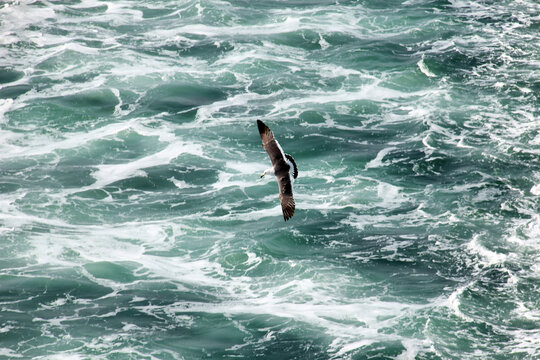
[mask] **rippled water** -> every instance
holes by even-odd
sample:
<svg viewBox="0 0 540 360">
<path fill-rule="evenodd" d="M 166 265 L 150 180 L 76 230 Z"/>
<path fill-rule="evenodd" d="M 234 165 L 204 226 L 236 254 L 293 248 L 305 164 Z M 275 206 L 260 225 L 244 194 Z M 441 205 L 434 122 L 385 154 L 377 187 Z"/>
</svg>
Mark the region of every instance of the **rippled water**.
<svg viewBox="0 0 540 360">
<path fill-rule="evenodd" d="M 540 130 L 539 111 L 540 75 L 540 6 L 536 0 L 282 1 L 273 0 L 127 1 L 2 1 L 0 17 L 0 358 L 200 359 L 205 358 L 332 359 L 537 359 L 540 355 Z M 283 222 L 274 179 L 258 179 L 270 162 L 261 144 L 255 121 L 262 118 L 300 167 L 295 187 L 296 214 L 289 222 Z"/>
</svg>

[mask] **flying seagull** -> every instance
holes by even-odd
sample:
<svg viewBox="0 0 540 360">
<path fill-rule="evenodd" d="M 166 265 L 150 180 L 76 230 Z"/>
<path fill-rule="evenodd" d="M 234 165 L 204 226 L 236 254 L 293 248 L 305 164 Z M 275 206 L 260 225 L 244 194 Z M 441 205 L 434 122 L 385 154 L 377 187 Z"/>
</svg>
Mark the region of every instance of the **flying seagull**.
<svg viewBox="0 0 540 360">
<path fill-rule="evenodd" d="M 273 167 L 264 171 L 261 178 L 267 174 L 276 176 L 279 188 L 279 197 L 281 204 L 284 220 L 286 221 L 294 215 L 295 207 L 295 201 L 293 195 L 293 183 L 298 175 L 297 165 L 291 155 L 285 154 L 272 132 L 261 120 L 257 120 L 258 129 L 261 137 L 263 147 L 270 157 Z"/>
</svg>

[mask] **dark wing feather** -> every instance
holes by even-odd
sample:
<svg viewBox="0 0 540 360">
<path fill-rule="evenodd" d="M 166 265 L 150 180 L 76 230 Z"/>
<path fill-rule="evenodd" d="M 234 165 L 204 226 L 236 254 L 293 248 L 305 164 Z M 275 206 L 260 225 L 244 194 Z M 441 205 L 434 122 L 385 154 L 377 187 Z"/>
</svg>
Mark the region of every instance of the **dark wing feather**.
<svg viewBox="0 0 540 360">
<path fill-rule="evenodd" d="M 293 196 L 291 180 L 288 174 L 286 176 L 278 177 L 279 192 L 279 196 L 282 208 L 284 219 L 286 221 L 294 215 L 295 207 L 295 201 Z"/>
<path fill-rule="evenodd" d="M 274 136 L 272 132 L 261 120 L 257 120 L 257 123 L 262 142 L 262 146 L 267 152 L 271 160 L 273 166 L 275 170 L 276 176 L 278 173 L 278 169 L 275 167 L 281 165 L 281 163 L 285 163 L 282 151 Z"/>
</svg>

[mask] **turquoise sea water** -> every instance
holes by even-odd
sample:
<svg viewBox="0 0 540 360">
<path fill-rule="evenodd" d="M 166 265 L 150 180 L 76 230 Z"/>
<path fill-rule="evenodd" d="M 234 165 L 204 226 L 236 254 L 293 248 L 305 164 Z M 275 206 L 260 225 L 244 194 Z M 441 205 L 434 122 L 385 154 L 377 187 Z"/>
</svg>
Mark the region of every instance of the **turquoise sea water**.
<svg viewBox="0 0 540 360">
<path fill-rule="evenodd" d="M 536 0 L 280 1 L 215 0 L 31 1 L 0 1 L 0 359 L 27 359 L 535 359 L 540 358 L 540 42 L 540 5 Z M 258 179 L 271 162 L 261 145 L 255 121 L 261 118 L 300 166 L 295 188 L 296 216 L 284 223 L 274 179 Z"/>
</svg>

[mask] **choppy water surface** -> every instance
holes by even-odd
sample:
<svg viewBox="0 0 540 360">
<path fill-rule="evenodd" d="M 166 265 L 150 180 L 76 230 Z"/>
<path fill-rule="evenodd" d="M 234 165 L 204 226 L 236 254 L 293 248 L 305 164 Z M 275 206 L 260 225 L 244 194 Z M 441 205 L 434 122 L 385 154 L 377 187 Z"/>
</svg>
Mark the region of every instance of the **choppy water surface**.
<svg viewBox="0 0 540 360">
<path fill-rule="evenodd" d="M 198 359 L 202 358 L 335 359 L 537 359 L 540 355 L 540 202 L 539 41 L 540 5 L 535 0 L 505 1 L 324 1 L 166 1 L 2 1 L 0 17 L 0 358 Z M 283 223 L 275 180 L 259 180 L 259 174 L 271 164 L 261 145 L 255 121 L 263 118 L 299 165 L 300 176 L 295 184 L 297 210 L 293 220 Z"/>
</svg>

